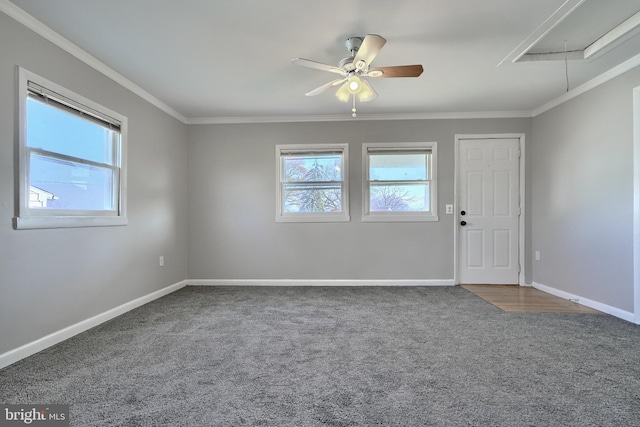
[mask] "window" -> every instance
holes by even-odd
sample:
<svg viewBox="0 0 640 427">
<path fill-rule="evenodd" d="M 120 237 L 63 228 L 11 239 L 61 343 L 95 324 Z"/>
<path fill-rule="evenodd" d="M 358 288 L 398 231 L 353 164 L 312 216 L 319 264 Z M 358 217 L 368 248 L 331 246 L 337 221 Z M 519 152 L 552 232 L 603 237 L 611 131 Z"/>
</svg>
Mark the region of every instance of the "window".
<svg viewBox="0 0 640 427">
<path fill-rule="evenodd" d="M 436 172 L 436 159 L 437 143 L 405 143 L 385 144 L 371 143 L 363 145 L 363 168 L 365 176 L 363 183 L 363 221 L 437 221 Z"/>
<path fill-rule="evenodd" d="M 18 170 L 19 178 L 17 184 L 18 214 L 14 221 L 14 227 L 18 229 L 126 225 L 125 196 L 125 160 L 126 118 L 26 70 L 19 68 L 19 119 Z"/>
<path fill-rule="evenodd" d="M 324 144 L 320 145 L 276 145 L 277 173 L 277 204 L 276 221 L 283 222 L 318 222 L 349 221 L 348 196 L 348 190 L 347 179 L 348 175 L 347 144 Z"/>
</svg>

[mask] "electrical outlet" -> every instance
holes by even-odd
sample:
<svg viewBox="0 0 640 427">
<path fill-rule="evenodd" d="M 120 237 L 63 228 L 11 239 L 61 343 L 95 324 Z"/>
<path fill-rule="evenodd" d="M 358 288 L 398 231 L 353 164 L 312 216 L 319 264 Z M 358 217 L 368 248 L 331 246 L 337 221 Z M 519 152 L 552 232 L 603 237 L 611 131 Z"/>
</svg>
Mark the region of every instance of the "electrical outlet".
<svg viewBox="0 0 640 427">
<path fill-rule="evenodd" d="M 535 251 L 535 260 L 538 261 L 541 259 L 540 252 L 541 251 Z"/>
<path fill-rule="evenodd" d="M 164 266 L 164 256 L 160 256 L 159 259 L 159 266 L 162 267 Z"/>
<path fill-rule="evenodd" d="M 453 214 L 453 205 L 451 204 L 447 204 L 446 207 L 446 214 Z"/>
</svg>

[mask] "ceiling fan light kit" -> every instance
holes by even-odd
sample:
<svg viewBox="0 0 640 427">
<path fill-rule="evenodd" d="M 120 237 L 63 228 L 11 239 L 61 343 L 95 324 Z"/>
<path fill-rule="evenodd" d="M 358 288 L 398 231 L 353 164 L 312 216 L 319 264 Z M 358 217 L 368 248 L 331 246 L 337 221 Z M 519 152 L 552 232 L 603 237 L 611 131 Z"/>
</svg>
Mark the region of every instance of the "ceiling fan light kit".
<svg viewBox="0 0 640 427">
<path fill-rule="evenodd" d="M 361 91 L 362 87 L 362 83 L 360 79 L 355 75 L 353 75 L 347 80 L 348 85 L 348 89 L 351 94 L 357 94 Z"/>
<path fill-rule="evenodd" d="M 360 102 L 368 102 L 376 98 L 377 94 L 371 85 L 365 77 L 376 78 L 417 77 L 423 73 L 423 65 L 413 65 L 369 68 L 372 62 L 386 42 L 383 37 L 373 34 L 369 34 L 364 37 L 349 37 L 345 44 L 351 56 L 341 59 L 337 67 L 302 58 L 292 59 L 292 63 L 302 66 L 340 74 L 341 78 L 329 82 L 305 94 L 307 96 L 315 96 L 333 87 L 341 85 L 335 95 L 340 101 L 347 102 L 351 96 L 353 101 L 352 116 L 356 118 L 356 96 Z"/>
</svg>

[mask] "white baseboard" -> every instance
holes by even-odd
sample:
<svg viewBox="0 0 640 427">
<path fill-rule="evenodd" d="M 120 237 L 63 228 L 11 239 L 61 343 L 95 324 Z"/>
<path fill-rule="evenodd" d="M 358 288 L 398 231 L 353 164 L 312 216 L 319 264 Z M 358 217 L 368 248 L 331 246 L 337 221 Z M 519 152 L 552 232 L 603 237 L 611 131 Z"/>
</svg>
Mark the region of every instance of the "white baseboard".
<svg viewBox="0 0 640 427">
<path fill-rule="evenodd" d="M 580 304 L 624 320 L 630 322 L 635 323 L 635 318 L 633 313 L 622 310 L 602 303 L 579 296 L 538 283 L 534 281 L 531 285 L 537 289 L 564 299 L 574 301 Z"/>
<path fill-rule="evenodd" d="M 432 280 L 414 280 L 410 279 L 392 280 L 316 280 L 278 279 L 269 279 L 265 280 L 255 279 L 240 279 L 236 280 L 232 279 L 206 279 L 202 280 L 188 280 L 188 285 L 193 286 L 455 286 L 454 279 Z"/>
<path fill-rule="evenodd" d="M 55 332 L 0 355 L 0 369 L 5 367 L 65 340 L 118 316 L 154 300 L 178 290 L 187 285 L 187 280 L 169 286 L 121 305 L 105 312 L 97 315 Z"/>
</svg>

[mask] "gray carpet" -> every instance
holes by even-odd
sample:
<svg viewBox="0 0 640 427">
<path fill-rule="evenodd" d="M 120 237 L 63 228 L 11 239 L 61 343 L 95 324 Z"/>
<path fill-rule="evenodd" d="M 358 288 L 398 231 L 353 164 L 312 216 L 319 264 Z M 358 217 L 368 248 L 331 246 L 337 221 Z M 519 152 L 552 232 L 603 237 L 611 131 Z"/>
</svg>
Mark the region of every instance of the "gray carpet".
<svg viewBox="0 0 640 427">
<path fill-rule="evenodd" d="M 69 403 L 73 426 L 421 426 L 640 426 L 640 327 L 606 315 L 505 313 L 460 287 L 434 288 L 404 287 L 305 288 L 287 287 L 188 287 L 128 313 L 0 371 L 0 403 Z"/>
</svg>

